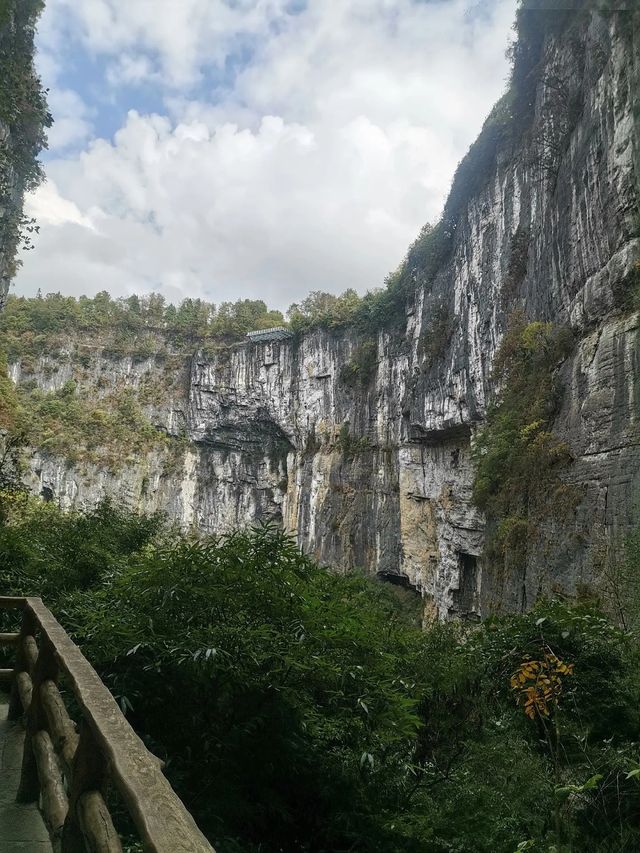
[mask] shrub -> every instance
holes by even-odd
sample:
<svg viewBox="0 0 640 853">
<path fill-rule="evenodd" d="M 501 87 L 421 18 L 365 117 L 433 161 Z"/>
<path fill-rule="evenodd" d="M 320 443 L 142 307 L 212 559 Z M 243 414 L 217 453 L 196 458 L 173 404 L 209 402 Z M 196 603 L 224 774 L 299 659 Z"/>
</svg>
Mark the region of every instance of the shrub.
<svg viewBox="0 0 640 853">
<path fill-rule="evenodd" d="M 474 628 L 452 623 L 419 630 L 389 586 L 363 577 L 334 575 L 317 567 L 282 533 L 266 528 L 196 541 L 165 528 L 160 518 L 126 514 L 108 503 L 87 514 L 63 514 L 54 506 L 31 499 L 13 511 L 10 524 L 0 527 L 0 588 L 11 594 L 41 594 L 92 661 L 149 747 L 164 759 L 170 780 L 220 852 L 289 853 L 338 851 L 431 853 L 512 851 L 519 849 L 617 851 L 638 849 L 640 793 L 636 778 L 640 696 L 637 638 L 612 626 L 597 610 L 543 602 L 531 614 L 491 620 Z M 562 683 L 535 715 L 526 714 L 515 677 L 547 661 Z"/>
<path fill-rule="evenodd" d="M 348 289 L 340 296 L 320 291 L 315 291 L 309 294 L 302 302 L 291 305 L 288 311 L 291 329 L 295 332 L 301 332 L 317 328 L 332 329 L 352 324 L 360 305 L 361 299 L 353 289 Z"/>
<path fill-rule="evenodd" d="M 6 375 L 3 383 L 0 379 L 0 428 L 18 437 L 31 446 L 73 462 L 81 460 L 105 465 L 108 459 L 116 469 L 142 451 L 153 448 L 162 449 L 170 445 L 170 438 L 154 426 L 143 411 L 133 390 L 129 389 L 117 389 L 97 401 L 86 388 L 79 388 L 74 380 L 69 380 L 57 391 L 43 392 L 30 381 L 15 388 Z"/>
<path fill-rule="evenodd" d="M 366 388 L 375 375 L 377 367 L 377 342 L 373 340 L 358 344 L 354 349 L 349 360 L 341 367 L 339 375 L 340 381 L 345 385 L 351 388 Z"/>
<path fill-rule="evenodd" d="M 449 305 L 443 302 L 439 302 L 432 307 L 426 328 L 422 332 L 418 341 L 418 355 L 423 361 L 423 368 L 428 369 L 436 361 L 444 356 L 454 331 L 454 317 Z"/>
<path fill-rule="evenodd" d="M 362 436 L 357 438 L 351 434 L 350 428 L 348 422 L 344 422 L 341 426 L 336 442 L 336 446 L 340 451 L 346 461 L 351 461 L 356 455 L 370 450 L 372 446 L 368 436 Z"/>
<path fill-rule="evenodd" d="M 526 275 L 530 240 L 530 229 L 519 224 L 510 241 L 509 256 L 506 273 L 501 286 L 500 296 L 503 309 L 507 309 L 517 295 L 520 286 Z"/>
</svg>

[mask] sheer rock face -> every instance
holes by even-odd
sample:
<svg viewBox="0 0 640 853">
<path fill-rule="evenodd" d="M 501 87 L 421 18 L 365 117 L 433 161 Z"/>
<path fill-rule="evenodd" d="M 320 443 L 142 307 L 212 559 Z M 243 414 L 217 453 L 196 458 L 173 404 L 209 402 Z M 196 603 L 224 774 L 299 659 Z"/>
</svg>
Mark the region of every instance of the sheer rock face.
<svg viewBox="0 0 640 853">
<path fill-rule="evenodd" d="M 359 341 L 354 333 L 317 331 L 298 340 L 240 345 L 211 357 L 195 353 L 183 394 L 149 411 L 155 423 L 170 432 L 184 431 L 190 442 L 177 469 L 169 472 L 160 453 L 113 474 L 87 470 L 84 480 L 74 468 L 40 454 L 33 460 L 33 489 L 48 488 L 66 504 L 90 504 L 107 492 L 146 509 L 164 508 L 184 525 L 218 533 L 262 519 L 284 524 L 313 557 L 340 570 L 360 567 L 387 576 L 404 576 L 424 594 L 429 611 L 437 617 L 528 607 L 540 591 L 561 590 L 569 594 L 594 579 L 598 553 L 630 532 L 640 487 L 640 432 L 638 428 L 639 319 L 627 297 L 640 251 L 640 143 L 636 94 L 640 91 L 640 36 L 625 15 L 593 16 L 574 38 L 547 42 L 533 121 L 516 144 L 500 149 L 495 168 L 455 221 L 452 251 L 433 281 L 424 282 L 416 269 L 418 288 L 403 331 L 379 335 L 376 367 L 368 387 L 350 387 L 340 375 Z M 529 319 L 573 325 L 577 340 L 573 353 L 559 368 L 565 392 L 555 427 L 576 458 L 566 477 L 581 488 L 582 500 L 569 522 L 548 524 L 521 577 L 496 579 L 483 572 L 483 519 L 472 503 L 471 439 L 495 393 L 490 368 L 510 312 L 519 307 Z M 436 353 L 431 345 L 434 315 L 443 305 L 452 325 Z M 145 365 L 122 364 L 134 388 L 144 372 L 158 370 L 152 358 Z"/>
</svg>

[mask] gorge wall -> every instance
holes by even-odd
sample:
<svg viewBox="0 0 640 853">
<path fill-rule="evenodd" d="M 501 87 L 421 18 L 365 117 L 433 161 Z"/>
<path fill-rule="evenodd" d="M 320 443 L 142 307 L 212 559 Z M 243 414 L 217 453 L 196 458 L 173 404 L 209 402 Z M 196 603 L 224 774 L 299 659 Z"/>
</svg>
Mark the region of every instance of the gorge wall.
<svg viewBox="0 0 640 853">
<path fill-rule="evenodd" d="M 86 458 L 64 458 L 41 447 L 31 456 L 27 478 L 32 490 L 71 506 L 90 506 L 105 494 L 146 510 L 164 509 L 184 527 L 220 533 L 260 520 L 283 524 L 311 556 L 339 570 L 363 569 L 418 588 L 431 615 L 441 618 L 526 608 L 544 591 L 572 595 L 581 587 L 596 583 L 602 554 L 632 531 L 640 485 L 639 376 L 640 346 L 638 304 L 640 244 L 640 31 L 635 13 L 576 14 L 560 32 L 547 32 L 542 42 L 528 118 L 514 134 L 508 98 L 490 118 L 477 146 L 493 146 L 488 168 L 480 168 L 458 205 L 445 207 L 446 255 L 434 273 L 408 260 L 415 287 L 399 328 L 379 332 L 372 349 L 355 329 L 317 330 L 279 342 L 247 343 L 181 358 L 151 355 L 142 359 L 111 353 L 96 339 L 71 340 L 55 360 L 45 355 L 30 366 L 14 360 L 9 369 L 15 385 L 30 383 L 44 390 L 62 389 L 70 379 L 98 399 L 118 388 L 133 389 L 151 422 L 169 442 L 128 457 L 112 468 Z M 572 326 L 575 341 L 570 355 L 556 367 L 564 390 L 553 431 L 568 444 L 574 461 L 562 476 L 580 489 L 580 500 L 567 519 L 548 518 L 517 577 L 493 572 L 484 552 L 485 521 L 473 501 L 472 439 L 496 393 L 491 365 L 514 310 L 530 319 Z M 352 381 L 343 368 L 355 360 L 365 361 L 364 380 Z M 512 130 L 494 143 L 497 121 Z M 172 346 L 158 331 L 158 347 Z"/>
</svg>

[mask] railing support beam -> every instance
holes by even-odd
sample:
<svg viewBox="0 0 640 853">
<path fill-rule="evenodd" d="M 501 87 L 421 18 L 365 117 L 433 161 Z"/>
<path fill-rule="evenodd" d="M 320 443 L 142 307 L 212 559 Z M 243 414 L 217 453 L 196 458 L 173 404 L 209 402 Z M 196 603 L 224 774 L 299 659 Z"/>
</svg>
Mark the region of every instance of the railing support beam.
<svg viewBox="0 0 640 853">
<path fill-rule="evenodd" d="M 27 636 L 33 635 L 36 623 L 32 613 L 26 607 L 23 612 L 21 628 L 18 636 L 17 643 L 16 662 L 14 672 L 14 677 L 11 688 L 8 715 L 8 720 L 14 720 L 18 719 L 26 712 L 27 708 L 23 708 L 18 685 L 18 676 L 21 672 L 28 671 L 28 665 L 23 642 Z M 7 601 L 11 599 L 5 598 L 0 598 L 0 607 L 3 606 L 1 601 Z M 16 606 L 12 604 L 10 606 Z"/>
<path fill-rule="evenodd" d="M 69 807 L 62 777 L 51 739 L 47 731 L 38 731 L 32 739 L 32 747 L 36 762 L 40 786 L 43 814 L 52 839 L 58 839 L 61 835 Z"/>
<path fill-rule="evenodd" d="M 40 702 L 39 688 L 43 681 L 57 678 L 58 668 L 53 649 L 51 643 L 43 636 L 40 650 L 34 663 L 32 677 L 32 693 L 31 702 L 26 713 L 26 732 L 20 783 L 16 799 L 20 803 L 38 802 L 40 791 L 40 786 L 36 758 L 33 747 L 33 739 L 39 731 L 46 728 L 46 719 Z M 32 658 L 29 640 L 33 637 L 28 634 L 23 645 L 24 660 L 27 667 Z"/>
<path fill-rule="evenodd" d="M 71 776 L 72 780 L 69 798 L 69 809 L 62 836 L 62 853 L 82 853 L 84 846 L 82 827 L 79 819 L 78 808 L 79 799 L 88 791 L 103 791 L 106 785 L 106 768 L 98 745 L 89 726 L 83 722 L 80 729 L 80 735 L 74 758 Z"/>
</svg>

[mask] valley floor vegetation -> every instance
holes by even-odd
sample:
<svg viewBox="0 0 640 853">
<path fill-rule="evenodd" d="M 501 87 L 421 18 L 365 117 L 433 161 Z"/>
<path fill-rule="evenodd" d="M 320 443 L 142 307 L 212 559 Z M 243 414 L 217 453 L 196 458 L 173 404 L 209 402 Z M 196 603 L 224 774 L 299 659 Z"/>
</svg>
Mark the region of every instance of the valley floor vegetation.
<svg viewBox="0 0 640 853">
<path fill-rule="evenodd" d="M 5 594 L 40 594 L 90 659 L 149 748 L 166 761 L 166 774 L 220 853 L 399 851 L 434 853 L 633 851 L 640 849 L 640 643 L 632 621 L 607 619 L 594 600 L 574 605 L 542 601 L 530 614 L 488 620 L 480 625 L 447 624 L 421 628 L 419 602 L 406 591 L 365 577 L 336 575 L 313 564 L 284 533 L 266 527 L 197 541 L 170 528 L 161 517 L 129 514 L 106 501 L 89 513 L 62 513 L 55 505 L 29 497 L 10 480 L 0 499 L 0 588 Z M 631 543 L 623 577 L 637 577 L 639 542 Z"/>
</svg>

